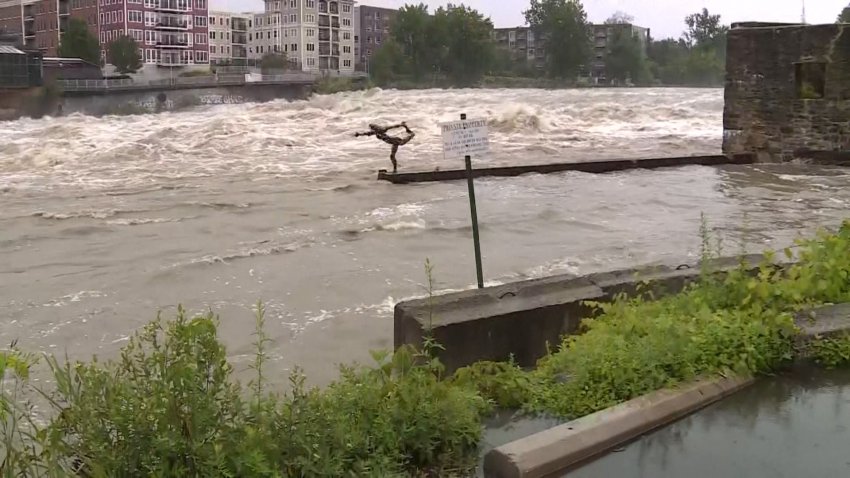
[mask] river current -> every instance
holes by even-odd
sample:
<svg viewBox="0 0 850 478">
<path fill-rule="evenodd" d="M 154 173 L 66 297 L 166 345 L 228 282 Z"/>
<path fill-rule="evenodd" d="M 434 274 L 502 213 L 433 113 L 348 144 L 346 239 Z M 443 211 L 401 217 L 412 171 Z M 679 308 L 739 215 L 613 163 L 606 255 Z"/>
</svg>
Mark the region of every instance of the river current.
<svg viewBox="0 0 850 478">
<path fill-rule="evenodd" d="M 210 309 L 221 315 L 221 335 L 238 370 L 245 370 L 252 357 L 253 303 L 265 301 L 276 379 L 283 379 L 296 363 L 318 384 L 335 377 L 335 363 L 368 360 L 368 350 L 392 346 L 392 308 L 396 301 L 425 294 L 424 259 L 432 261 L 438 290 L 460 290 L 476 283 L 465 182 L 398 186 L 376 181 L 376 170 L 389 167 L 389 147 L 371 138 L 352 137 L 370 123 L 407 122 L 418 136 L 398 153 L 401 171 L 463 167 L 457 160 L 442 158 L 439 123 L 466 115 L 490 121 L 491 155 L 473 159 L 477 166 L 718 153 L 722 136 L 722 91 L 707 89 L 481 90 L 366 91 L 314 97 L 308 101 L 210 106 L 179 113 L 99 118 L 78 115 L 0 123 L 0 341 L 78 358 L 114 355 L 132 333 L 161 311 L 168 317 L 180 303 L 194 313 Z M 850 179 L 843 169 L 799 165 L 695 167 L 598 175 L 571 173 L 477 180 L 476 184 L 485 276 L 490 284 L 560 273 L 578 274 L 644 264 L 693 262 L 699 253 L 700 213 L 704 213 L 732 253 L 789 245 L 798 235 L 841 222 L 850 199 Z"/>
</svg>

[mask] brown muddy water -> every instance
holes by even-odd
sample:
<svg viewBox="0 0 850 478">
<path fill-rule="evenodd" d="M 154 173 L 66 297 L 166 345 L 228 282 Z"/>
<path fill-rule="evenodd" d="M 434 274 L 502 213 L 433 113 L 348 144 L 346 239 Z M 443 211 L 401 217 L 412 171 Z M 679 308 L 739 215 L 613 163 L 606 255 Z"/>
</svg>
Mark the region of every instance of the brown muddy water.
<svg viewBox="0 0 850 478">
<path fill-rule="evenodd" d="M 0 344 L 17 339 L 22 347 L 78 357 L 113 356 L 132 333 L 162 310 L 168 315 L 181 303 L 193 312 L 211 309 L 221 315 L 221 335 L 242 378 L 252 355 L 252 304 L 265 300 L 276 380 L 283 381 L 294 364 L 302 365 L 314 384 L 334 378 L 336 362 L 368 361 L 368 350 L 392 346 L 392 307 L 398 300 L 424 295 L 424 259 L 433 261 L 438 290 L 459 290 L 475 283 L 465 183 L 461 182 L 397 186 L 375 181 L 375 170 L 388 167 L 388 148 L 375 140 L 351 136 L 371 122 L 408 121 L 418 136 L 398 154 L 402 170 L 460 167 L 441 155 L 438 122 L 456 119 L 461 112 L 491 120 L 491 156 L 474 160 L 477 165 L 522 164 L 618 157 L 638 157 L 718 153 L 722 134 L 722 91 L 701 89 L 615 90 L 476 90 L 370 91 L 315 97 L 307 101 L 206 107 L 174 114 L 95 118 L 78 115 L 0 123 Z M 479 180 L 477 189 L 485 278 L 491 284 L 561 273 L 579 274 L 643 264 L 692 262 L 698 256 L 700 213 L 705 213 L 735 254 L 743 241 L 751 251 L 788 245 L 799 235 L 842 221 L 850 198 L 850 178 L 845 170 L 799 165 L 747 167 L 699 167 L 594 175 L 574 173 Z"/>
</svg>

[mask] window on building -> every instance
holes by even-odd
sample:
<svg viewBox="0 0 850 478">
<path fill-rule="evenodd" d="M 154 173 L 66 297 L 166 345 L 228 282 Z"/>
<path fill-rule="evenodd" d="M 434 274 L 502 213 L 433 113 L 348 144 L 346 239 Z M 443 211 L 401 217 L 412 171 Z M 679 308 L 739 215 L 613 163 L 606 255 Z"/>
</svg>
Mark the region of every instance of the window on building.
<svg viewBox="0 0 850 478">
<path fill-rule="evenodd" d="M 277 38 L 278 36 L 278 31 L 276 30 L 274 30 L 274 38 Z"/>
<path fill-rule="evenodd" d="M 343 18 L 342 21 L 342 25 L 345 26 L 351 26 L 351 19 L 349 18 Z"/>
<path fill-rule="evenodd" d="M 297 23 L 297 14 L 291 14 L 289 18 L 291 23 Z"/>
<path fill-rule="evenodd" d="M 212 54 L 216 54 L 217 52 L 217 46 L 213 45 L 212 45 L 208 48 L 210 48 L 210 53 Z"/>
<path fill-rule="evenodd" d="M 206 26 L 207 24 L 207 18 L 204 16 L 195 16 L 195 26 L 202 27 Z"/>
<path fill-rule="evenodd" d="M 342 7 L 343 14 L 344 13 L 351 13 L 351 5 L 345 4 Z"/>
<path fill-rule="evenodd" d="M 306 51 L 315 51 L 315 44 L 311 43 L 307 43 L 306 46 Z"/>
<path fill-rule="evenodd" d="M 297 0 L 290 0 L 290 7 L 293 8 L 297 8 Z"/>
<path fill-rule="evenodd" d="M 211 40 L 215 40 L 216 38 L 216 32 L 214 31 L 210 31 L 209 34 L 209 36 Z"/>
<path fill-rule="evenodd" d="M 315 66 L 316 62 L 314 57 L 307 57 L 306 60 L 306 64 L 309 66 Z"/>
<path fill-rule="evenodd" d="M 343 60 L 343 66 L 346 67 L 351 67 L 351 60 Z"/>
<path fill-rule="evenodd" d="M 343 52 L 346 53 L 351 53 L 351 47 L 349 46 L 343 46 Z"/>
<path fill-rule="evenodd" d="M 315 5 L 315 0 L 306 0 L 306 4 L 307 8 L 315 8 L 316 4 Z"/>
<path fill-rule="evenodd" d="M 143 12 L 139 10 L 128 10 L 127 14 L 128 16 L 128 22 L 140 23 L 143 22 Z"/>
<path fill-rule="evenodd" d="M 822 62 L 806 62 L 795 64 L 795 74 L 797 97 L 801 99 L 820 99 L 825 97 L 826 87 L 826 74 L 827 64 Z"/>
<path fill-rule="evenodd" d="M 343 39 L 346 40 L 350 40 L 351 38 L 351 33 L 347 31 L 345 32 L 343 32 Z"/>
<path fill-rule="evenodd" d="M 291 46 L 290 51 L 294 52 L 298 51 L 298 44 L 296 43 L 292 43 Z"/>
</svg>

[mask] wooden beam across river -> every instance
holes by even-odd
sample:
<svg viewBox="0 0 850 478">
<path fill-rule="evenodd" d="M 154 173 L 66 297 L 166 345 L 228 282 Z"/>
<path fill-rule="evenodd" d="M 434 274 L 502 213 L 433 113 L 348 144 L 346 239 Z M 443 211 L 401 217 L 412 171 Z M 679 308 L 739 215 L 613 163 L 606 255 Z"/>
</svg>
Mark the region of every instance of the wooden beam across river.
<svg viewBox="0 0 850 478">
<path fill-rule="evenodd" d="M 713 166 L 727 164 L 752 164 L 756 162 L 756 156 L 752 154 L 741 154 L 732 156 L 718 155 L 674 157 L 638 159 L 620 159 L 598 160 L 583 162 L 556 163 L 532 165 L 493 167 L 486 167 L 473 170 L 473 177 L 486 177 L 490 176 L 505 177 L 517 176 L 525 174 L 548 174 L 569 171 L 574 171 L 599 174 L 634 169 L 651 169 L 675 167 L 694 165 Z M 378 179 L 398 184 L 443 181 L 452 181 L 466 179 L 466 172 L 464 169 L 442 170 L 416 172 L 391 173 L 381 169 L 378 174 Z"/>
</svg>

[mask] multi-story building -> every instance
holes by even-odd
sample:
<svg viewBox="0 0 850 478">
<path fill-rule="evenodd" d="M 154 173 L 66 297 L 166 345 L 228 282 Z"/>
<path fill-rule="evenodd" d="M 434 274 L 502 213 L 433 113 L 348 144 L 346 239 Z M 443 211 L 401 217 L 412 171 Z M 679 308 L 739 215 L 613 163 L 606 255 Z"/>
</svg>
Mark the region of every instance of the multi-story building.
<svg viewBox="0 0 850 478">
<path fill-rule="evenodd" d="M 284 53 L 292 67 L 308 71 L 334 71 L 344 75 L 353 73 L 355 60 L 353 18 L 354 0 L 265 0 L 265 12 L 254 16 L 253 39 L 250 43 L 249 58 L 258 59 L 269 53 Z"/>
<path fill-rule="evenodd" d="M 140 53 L 145 64 L 172 68 L 190 65 L 209 64 L 208 26 L 208 7 L 207 0 L 100 0 L 100 39 L 104 52 L 108 49 L 109 43 L 123 35 L 131 36 L 139 43 Z"/>
<path fill-rule="evenodd" d="M 592 41 L 593 57 L 590 63 L 590 76 L 597 81 L 607 81 L 606 59 L 609 49 L 610 43 L 617 34 L 623 33 L 632 35 L 640 41 L 644 55 L 647 52 L 650 36 L 650 29 L 627 23 L 619 24 L 596 24 L 592 26 Z"/>
<path fill-rule="evenodd" d="M 56 56 L 61 42 L 61 36 L 67 29 L 71 18 L 77 18 L 85 21 L 94 35 L 98 33 L 98 18 L 99 0 L 0 0 L 0 29 L 19 37 L 22 45 L 28 49 L 37 49 L 47 56 Z"/>
<path fill-rule="evenodd" d="M 355 52 L 358 65 L 361 65 L 368 70 L 368 60 L 381 46 L 385 41 L 389 39 L 391 24 L 398 10 L 362 5 L 355 8 L 355 23 L 357 27 L 355 30 Z"/>
<path fill-rule="evenodd" d="M 249 25 L 253 25 L 253 14 L 212 11 L 209 17 L 209 37 L 210 59 L 211 64 L 244 66 L 248 57 L 248 43 Z"/>
<path fill-rule="evenodd" d="M 534 30 L 529 27 L 515 27 L 513 28 L 498 28 L 493 30 L 493 38 L 497 46 L 506 50 L 511 53 L 515 61 L 523 61 L 537 68 L 542 68 L 545 61 L 545 46 L 541 38 L 536 38 Z"/>
</svg>

